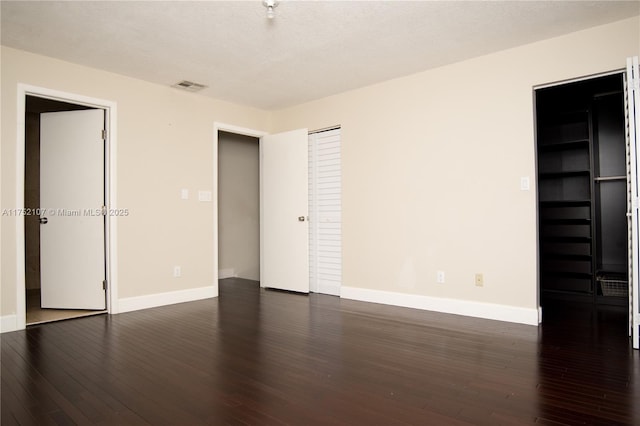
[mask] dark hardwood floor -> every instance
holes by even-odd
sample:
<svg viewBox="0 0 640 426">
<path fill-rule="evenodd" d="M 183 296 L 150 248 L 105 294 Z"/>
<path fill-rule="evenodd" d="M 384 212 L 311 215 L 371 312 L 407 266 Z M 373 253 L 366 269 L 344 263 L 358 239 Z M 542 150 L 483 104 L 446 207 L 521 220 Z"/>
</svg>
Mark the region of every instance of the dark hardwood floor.
<svg viewBox="0 0 640 426">
<path fill-rule="evenodd" d="M 1 425 L 61 425 L 84 424 L 111 425 L 341 425 L 572 424 L 640 424 L 640 359 L 629 346 L 624 312 L 591 312 L 548 309 L 541 328 L 345 300 L 321 295 L 306 296 L 259 289 L 255 282 L 233 279 L 220 281 L 220 298 L 109 316 L 103 315 L 34 326 L 1 336 Z"/>
</svg>

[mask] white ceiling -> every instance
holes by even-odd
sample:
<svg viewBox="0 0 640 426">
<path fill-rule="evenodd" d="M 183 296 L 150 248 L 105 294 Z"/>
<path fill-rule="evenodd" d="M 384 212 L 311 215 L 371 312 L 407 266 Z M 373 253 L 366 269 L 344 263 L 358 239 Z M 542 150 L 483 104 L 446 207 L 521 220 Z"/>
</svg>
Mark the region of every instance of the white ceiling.
<svg viewBox="0 0 640 426">
<path fill-rule="evenodd" d="M 317 1 L 283 0 L 276 9 L 276 19 L 268 20 L 260 0 L 242 1 L 13 1 L 1 0 L 1 43 L 5 45 L 165 85 L 172 85 L 183 79 L 207 85 L 203 95 L 264 109 L 277 109 L 507 48 L 611 22 L 640 14 L 640 3 L 636 1 Z"/>
</svg>

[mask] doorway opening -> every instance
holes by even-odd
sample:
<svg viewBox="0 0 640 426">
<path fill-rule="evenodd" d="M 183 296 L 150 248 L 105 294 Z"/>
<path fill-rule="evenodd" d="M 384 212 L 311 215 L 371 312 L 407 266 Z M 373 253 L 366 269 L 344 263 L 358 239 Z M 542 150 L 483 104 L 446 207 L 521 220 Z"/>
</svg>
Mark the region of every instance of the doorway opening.
<svg viewBox="0 0 640 426">
<path fill-rule="evenodd" d="M 259 282 L 260 278 L 260 180 L 259 141 L 257 137 L 218 130 L 218 251 L 218 279 L 237 278 Z"/>
<path fill-rule="evenodd" d="M 51 170 L 48 176 L 46 170 L 51 160 L 44 156 L 53 151 L 59 151 L 54 145 L 48 150 L 42 148 L 42 139 L 48 140 L 49 122 L 42 120 L 50 118 L 52 113 L 61 113 L 73 111 L 98 110 L 94 107 L 27 95 L 25 102 L 25 183 L 24 189 L 25 211 L 32 213 L 25 215 L 25 260 L 26 324 L 30 325 L 97 314 L 106 312 L 106 299 L 101 309 L 90 309 L 81 303 L 73 309 L 54 300 L 47 300 L 47 293 L 63 292 L 55 278 L 50 279 L 51 268 L 42 269 L 42 252 L 47 245 L 57 251 L 62 246 L 59 235 L 50 236 L 43 247 L 42 240 L 42 229 L 49 221 L 48 216 L 54 217 L 63 214 L 78 214 L 77 219 L 89 212 L 64 209 L 48 205 L 49 209 L 45 211 L 45 206 L 51 198 L 50 193 L 42 197 L 42 192 L 51 188 L 51 173 L 55 174 L 62 173 L 62 170 Z M 104 254 L 104 219 L 102 219 L 102 240 L 100 249 Z M 104 182 L 98 197 L 104 204 Z M 102 128 L 104 128 L 104 112 L 98 111 L 103 121 Z M 42 284 L 43 279 L 48 287 L 43 291 Z M 103 261 L 102 270 L 99 275 L 105 277 Z M 102 183 L 104 180 L 104 171 L 102 171 Z M 102 148 L 102 158 L 104 158 L 104 148 Z M 104 170 L 104 159 L 102 159 L 102 167 Z"/>
<path fill-rule="evenodd" d="M 214 162 L 218 167 L 213 186 L 217 190 L 218 204 L 215 213 L 216 245 L 214 251 L 215 270 L 219 279 L 232 278 L 257 279 L 261 287 L 304 293 L 315 292 L 336 295 L 340 294 L 342 264 L 341 235 L 341 196 L 340 127 L 334 127 L 312 132 L 302 129 L 271 135 L 262 132 L 214 123 Z M 258 241 L 258 263 L 250 262 L 252 269 L 238 268 L 246 259 L 231 260 L 224 251 L 229 250 L 235 256 L 249 254 L 249 258 L 256 258 L 251 254 L 256 236 Z M 233 234 L 240 235 L 250 230 L 252 237 L 244 246 L 233 240 Z M 243 165 L 231 156 L 242 150 L 251 150 Z M 242 194 L 241 181 L 248 179 L 253 182 L 246 193 Z M 247 211 L 249 203 L 246 198 L 249 193 L 253 207 Z M 237 230 L 241 224 L 244 228 L 241 233 Z M 241 147 L 243 141 L 251 146 Z"/>
<path fill-rule="evenodd" d="M 18 84 L 16 180 L 16 205 L 24 214 L 16 216 L 16 242 L 15 246 L 16 266 L 16 310 L 14 330 L 23 330 L 27 324 L 27 274 L 34 275 L 34 266 L 27 267 L 26 217 L 31 216 L 43 226 L 47 223 L 55 225 L 39 236 L 42 244 L 44 234 L 52 235 L 61 230 L 63 238 L 44 238 L 44 241 L 64 241 L 77 252 L 77 247 L 71 243 L 77 240 L 62 227 L 57 226 L 63 221 L 50 221 L 51 216 L 42 215 L 43 209 L 32 211 L 26 209 L 25 196 L 29 197 L 33 194 L 27 194 L 27 161 L 34 163 L 33 152 L 27 152 L 27 101 L 31 112 L 51 117 L 41 121 L 40 126 L 49 128 L 60 117 L 92 117 L 91 128 L 100 128 L 96 142 L 91 149 L 101 161 L 92 173 L 94 177 L 90 182 L 101 181 L 98 189 L 91 192 L 99 201 L 100 206 L 84 206 L 80 208 L 72 207 L 65 201 L 56 206 L 55 216 L 76 218 L 80 216 L 95 216 L 99 225 L 93 228 L 100 242 L 95 251 L 100 253 L 93 267 L 99 277 L 88 289 L 96 294 L 94 306 L 46 306 L 52 308 L 87 309 L 99 313 L 117 313 L 117 217 L 107 213 L 117 208 L 117 190 L 115 181 L 117 138 L 117 106 L 115 102 L 20 83 Z M 58 265 L 58 270 L 70 276 L 76 276 L 78 270 L 86 268 L 89 263 L 87 254 L 81 251 L 65 259 L 72 261 L 71 266 L 61 265 L 60 260 L 65 258 L 65 250 L 49 250 L 57 256 L 40 256 L 40 268 L 48 268 L 41 261 L 46 258 L 49 265 Z M 71 170 L 66 161 L 55 167 L 54 162 L 60 159 L 59 155 L 41 154 L 40 159 L 51 159 L 41 171 L 40 186 L 72 175 L 70 182 L 85 182 L 72 174 L 78 169 Z M 46 293 L 50 296 L 71 295 L 70 299 L 84 296 L 86 288 L 81 288 L 77 295 L 75 291 L 56 292 L 48 290 L 56 288 L 48 285 Z M 74 152 L 85 151 L 83 144 L 70 149 L 67 140 L 77 141 L 81 138 L 61 138 L 67 146 L 59 152 Z M 50 138 L 40 140 L 42 147 L 57 150 L 60 142 L 50 143 Z M 65 190 L 75 186 L 63 184 L 61 194 L 76 194 L 76 190 Z M 42 277 L 51 281 L 51 275 L 40 270 L 42 296 Z M 52 108 L 63 111 L 36 112 L 43 108 Z M 36 286 L 30 277 L 29 290 L 36 290 Z M 86 168 L 95 162 L 78 162 Z M 41 194 L 50 194 L 49 189 L 41 189 Z M 34 192 L 32 180 L 28 190 Z M 30 324 L 42 322 L 30 320 Z M 73 228 L 80 235 L 79 228 Z M 65 278 L 64 282 L 73 282 Z"/>
<path fill-rule="evenodd" d="M 30 325 L 59 320 L 80 317 L 105 312 L 105 310 L 65 309 L 45 308 L 42 303 L 41 248 L 41 231 L 43 219 L 46 215 L 41 212 L 41 161 L 45 160 L 41 156 L 41 124 L 42 114 L 61 112 L 97 109 L 86 105 L 81 105 L 34 96 L 26 96 L 25 109 L 25 150 L 24 203 L 26 211 L 34 214 L 25 214 L 25 272 L 26 324 Z"/>
<path fill-rule="evenodd" d="M 537 89 L 535 93 L 536 109 L 537 158 L 540 301 L 545 316 L 555 315 L 559 312 L 587 313 L 586 318 L 614 318 L 622 330 L 627 326 L 629 295 L 629 239 L 627 214 L 629 187 L 625 116 L 624 72 L 618 73 Z M 586 326 L 592 326 L 589 321 L 584 320 Z"/>
</svg>

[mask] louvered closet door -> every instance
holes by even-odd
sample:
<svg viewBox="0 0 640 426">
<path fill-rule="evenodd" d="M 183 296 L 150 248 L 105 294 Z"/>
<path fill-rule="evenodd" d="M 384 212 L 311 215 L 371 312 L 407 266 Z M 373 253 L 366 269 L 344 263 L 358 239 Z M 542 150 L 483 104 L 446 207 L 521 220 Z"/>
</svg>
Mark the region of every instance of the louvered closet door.
<svg viewBox="0 0 640 426">
<path fill-rule="evenodd" d="M 341 153 L 340 128 L 329 130 L 309 134 L 309 207 L 310 221 L 309 225 L 310 259 L 310 290 L 314 292 L 340 296 L 340 289 L 342 278 L 342 260 L 341 233 L 342 229 L 341 216 Z"/>
</svg>

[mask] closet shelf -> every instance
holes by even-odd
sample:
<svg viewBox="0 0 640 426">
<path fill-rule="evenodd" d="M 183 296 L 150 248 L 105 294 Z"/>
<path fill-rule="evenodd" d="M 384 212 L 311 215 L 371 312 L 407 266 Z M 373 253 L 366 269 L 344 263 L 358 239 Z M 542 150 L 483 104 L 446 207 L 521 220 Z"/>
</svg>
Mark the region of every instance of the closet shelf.
<svg viewBox="0 0 640 426">
<path fill-rule="evenodd" d="M 562 178 L 571 177 L 581 177 L 579 176 L 590 177 L 590 170 L 574 170 L 572 171 L 565 171 L 549 172 L 545 172 L 539 173 L 538 177 L 542 179 Z"/>
<path fill-rule="evenodd" d="M 572 116 L 581 116 L 588 115 L 589 111 L 590 111 L 588 107 L 575 106 L 574 108 L 567 108 L 560 111 L 557 111 L 552 115 L 549 116 L 561 118 L 565 119 L 565 117 Z"/>
<path fill-rule="evenodd" d="M 574 206 L 588 206 L 592 203 L 590 199 L 580 199 L 578 200 L 544 200 L 539 202 L 540 207 L 553 207 Z"/>
<path fill-rule="evenodd" d="M 587 225 L 591 224 L 591 219 L 585 218 L 573 218 L 551 219 L 547 219 L 541 216 L 541 223 L 545 224 L 556 225 L 560 225 L 564 224 L 571 225 Z"/>
<path fill-rule="evenodd" d="M 563 125 L 570 123 L 579 123 L 583 122 L 588 119 L 589 113 L 590 111 L 588 107 L 580 108 L 556 110 L 551 113 L 544 114 L 541 118 L 546 126 Z"/>
<path fill-rule="evenodd" d="M 565 150 L 578 149 L 588 149 L 589 145 L 589 139 L 573 139 L 573 140 L 550 142 L 538 145 L 538 152 L 553 151 Z"/>
<path fill-rule="evenodd" d="M 540 276 L 543 278 L 552 278 L 550 277 L 557 278 L 590 278 L 593 276 L 591 273 L 583 272 L 579 272 L 557 271 L 546 271 Z"/>
<path fill-rule="evenodd" d="M 593 275 L 589 273 L 573 272 L 554 272 L 548 271 L 543 275 L 539 278 L 546 280 L 552 279 L 550 280 L 566 279 L 593 280 Z M 545 290 L 557 290 L 559 289 L 549 288 Z"/>
<path fill-rule="evenodd" d="M 543 261 L 556 260 L 564 260 L 583 261 L 588 262 L 592 261 L 592 256 L 583 254 L 573 254 L 557 252 L 541 252 L 541 258 Z"/>
<path fill-rule="evenodd" d="M 545 242 L 554 242 L 577 243 L 589 243 L 593 240 L 591 237 L 587 237 L 565 236 L 541 236 L 541 239 Z"/>
</svg>

